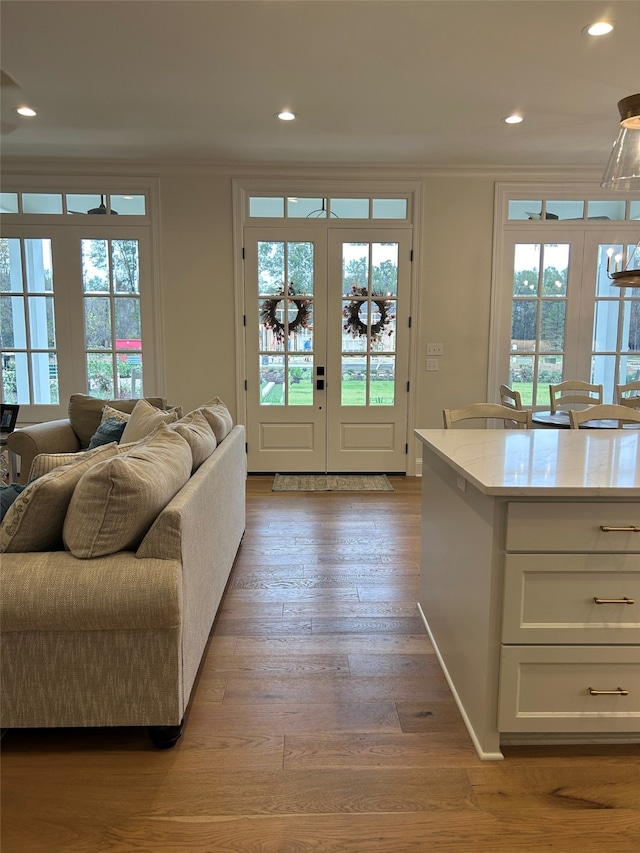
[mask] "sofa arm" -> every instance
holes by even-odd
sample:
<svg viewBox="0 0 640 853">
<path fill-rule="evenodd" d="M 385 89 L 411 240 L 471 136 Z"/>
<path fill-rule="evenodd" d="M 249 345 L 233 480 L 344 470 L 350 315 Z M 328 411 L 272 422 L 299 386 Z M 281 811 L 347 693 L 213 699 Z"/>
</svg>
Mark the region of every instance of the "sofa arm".
<svg viewBox="0 0 640 853">
<path fill-rule="evenodd" d="M 28 426 L 17 430 L 7 437 L 7 445 L 10 450 L 21 457 L 19 482 L 26 484 L 33 459 L 40 453 L 54 453 L 77 452 L 81 449 L 79 440 L 68 419 L 61 419 Z"/>
</svg>

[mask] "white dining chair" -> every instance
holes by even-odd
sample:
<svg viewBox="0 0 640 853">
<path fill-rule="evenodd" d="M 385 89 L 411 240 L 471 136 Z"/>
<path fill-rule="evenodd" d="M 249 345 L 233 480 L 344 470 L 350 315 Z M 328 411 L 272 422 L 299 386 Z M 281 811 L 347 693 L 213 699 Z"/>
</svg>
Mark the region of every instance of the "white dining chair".
<svg viewBox="0 0 640 853">
<path fill-rule="evenodd" d="M 487 420 L 501 420 L 506 428 L 526 429 L 531 428 L 531 410 L 516 410 L 509 407 L 493 403 L 475 403 L 456 409 L 443 409 L 444 428 L 448 429 L 455 423 L 464 420 L 476 419 L 485 421 L 485 427 Z"/>
<path fill-rule="evenodd" d="M 506 385 L 502 384 L 499 388 L 500 399 L 501 405 L 517 410 L 522 410 L 523 407 L 520 393 Z"/>
<path fill-rule="evenodd" d="M 617 420 L 620 429 L 624 423 L 636 423 L 640 424 L 640 410 L 617 404 L 604 404 L 600 405 L 594 405 L 582 410 L 569 410 L 570 423 L 571 429 L 578 429 L 581 425 L 593 420 Z"/>
<path fill-rule="evenodd" d="M 587 383 L 581 380 L 566 380 L 560 383 L 549 385 L 550 399 L 550 410 L 553 414 L 559 409 L 570 409 L 575 405 L 594 405 L 603 403 L 603 385 Z"/>
<path fill-rule="evenodd" d="M 640 380 L 628 383 L 616 385 L 616 403 L 625 406 L 632 408 L 640 408 Z"/>
</svg>

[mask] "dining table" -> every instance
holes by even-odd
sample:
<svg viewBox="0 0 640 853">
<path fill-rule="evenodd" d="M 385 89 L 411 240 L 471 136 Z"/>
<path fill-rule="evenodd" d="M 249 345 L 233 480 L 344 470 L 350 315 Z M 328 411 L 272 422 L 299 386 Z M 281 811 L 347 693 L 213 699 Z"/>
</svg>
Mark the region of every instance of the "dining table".
<svg viewBox="0 0 640 853">
<path fill-rule="evenodd" d="M 558 410 L 552 413 L 549 409 L 540 411 L 532 411 L 532 421 L 533 425 L 545 428 L 571 428 L 569 412 L 564 410 Z M 615 429 L 619 428 L 619 423 L 617 419 L 592 419 L 580 425 L 580 428 Z M 622 426 L 623 429 L 636 429 L 640 428 L 640 424 L 634 423 L 629 423 Z"/>
</svg>

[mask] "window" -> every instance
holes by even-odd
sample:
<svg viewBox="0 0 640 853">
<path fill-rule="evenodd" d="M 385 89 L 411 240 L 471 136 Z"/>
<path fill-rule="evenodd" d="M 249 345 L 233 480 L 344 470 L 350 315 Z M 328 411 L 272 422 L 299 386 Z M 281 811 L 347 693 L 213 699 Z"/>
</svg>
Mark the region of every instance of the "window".
<svg viewBox="0 0 640 853">
<path fill-rule="evenodd" d="M 607 273 L 610 255 L 620 255 L 631 268 L 640 268 L 640 251 L 635 250 L 640 234 L 640 201 L 633 199 L 594 198 L 595 191 L 578 198 L 575 190 L 565 195 L 560 187 L 550 187 L 544 195 L 518 191 L 500 186 L 496 198 L 496 214 L 502 234 L 495 270 L 492 321 L 492 348 L 494 355 L 490 368 L 489 394 L 494 396 L 500 383 L 507 382 L 521 393 L 523 403 L 539 409 L 549 408 L 549 385 L 572 378 L 603 385 L 605 402 L 615 401 L 615 385 L 640 378 L 640 288 L 623 288 L 613 285 Z"/>
<path fill-rule="evenodd" d="M 155 353 L 157 333 L 154 324 L 150 226 L 141 221 L 148 208 L 146 196 L 137 191 L 131 194 L 35 191 L 3 192 L 1 200 L 3 235 L 0 239 L 0 342 L 2 353 L 0 372 L 3 402 L 21 404 L 21 418 L 28 422 L 65 416 L 69 394 L 81 391 L 105 398 L 139 397 L 159 391 Z M 86 216 L 64 214 L 86 212 Z M 106 211 L 97 211 L 102 203 Z"/>
<path fill-rule="evenodd" d="M 248 196 L 249 219 L 338 219 L 379 220 L 409 220 L 409 197 L 380 197 L 376 196 L 350 197 L 310 197 L 273 195 L 275 196 Z"/>
<path fill-rule="evenodd" d="M 14 239 L 0 238 L 0 340 L 2 352 L 2 389 L 4 402 L 16 404 L 50 404 L 59 402 L 53 269 L 50 239 Z"/>
</svg>

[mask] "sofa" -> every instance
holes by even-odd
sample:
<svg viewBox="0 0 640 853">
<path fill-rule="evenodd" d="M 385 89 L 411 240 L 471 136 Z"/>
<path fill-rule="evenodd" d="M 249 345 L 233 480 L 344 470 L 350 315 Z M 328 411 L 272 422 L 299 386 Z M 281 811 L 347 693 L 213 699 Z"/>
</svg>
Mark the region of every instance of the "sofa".
<svg viewBox="0 0 640 853">
<path fill-rule="evenodd" d="M 246 448 L 244 425 L 235 425 L 222 401 L 217 398 L 179 419 L 176 412 L 134 442 L 109 442 L 90 449 L 80 449 L 29 483 L 9 509 L 0 526 L 1 626 L 2 727 L 72 727 L 145 726 L 155 747 L 170 748 L 181 737 L 185 714 L 206 645 L 245 527 Z M 33 459 L 29 470 L 58 453 L 48 454 L 39 441 L 40 454 Z M 50 433 L 59 436 L 71 426 L 60 423 Z M 48 497 L 50 510 L 37 502 L 41 493 Z"/>
</svg>

